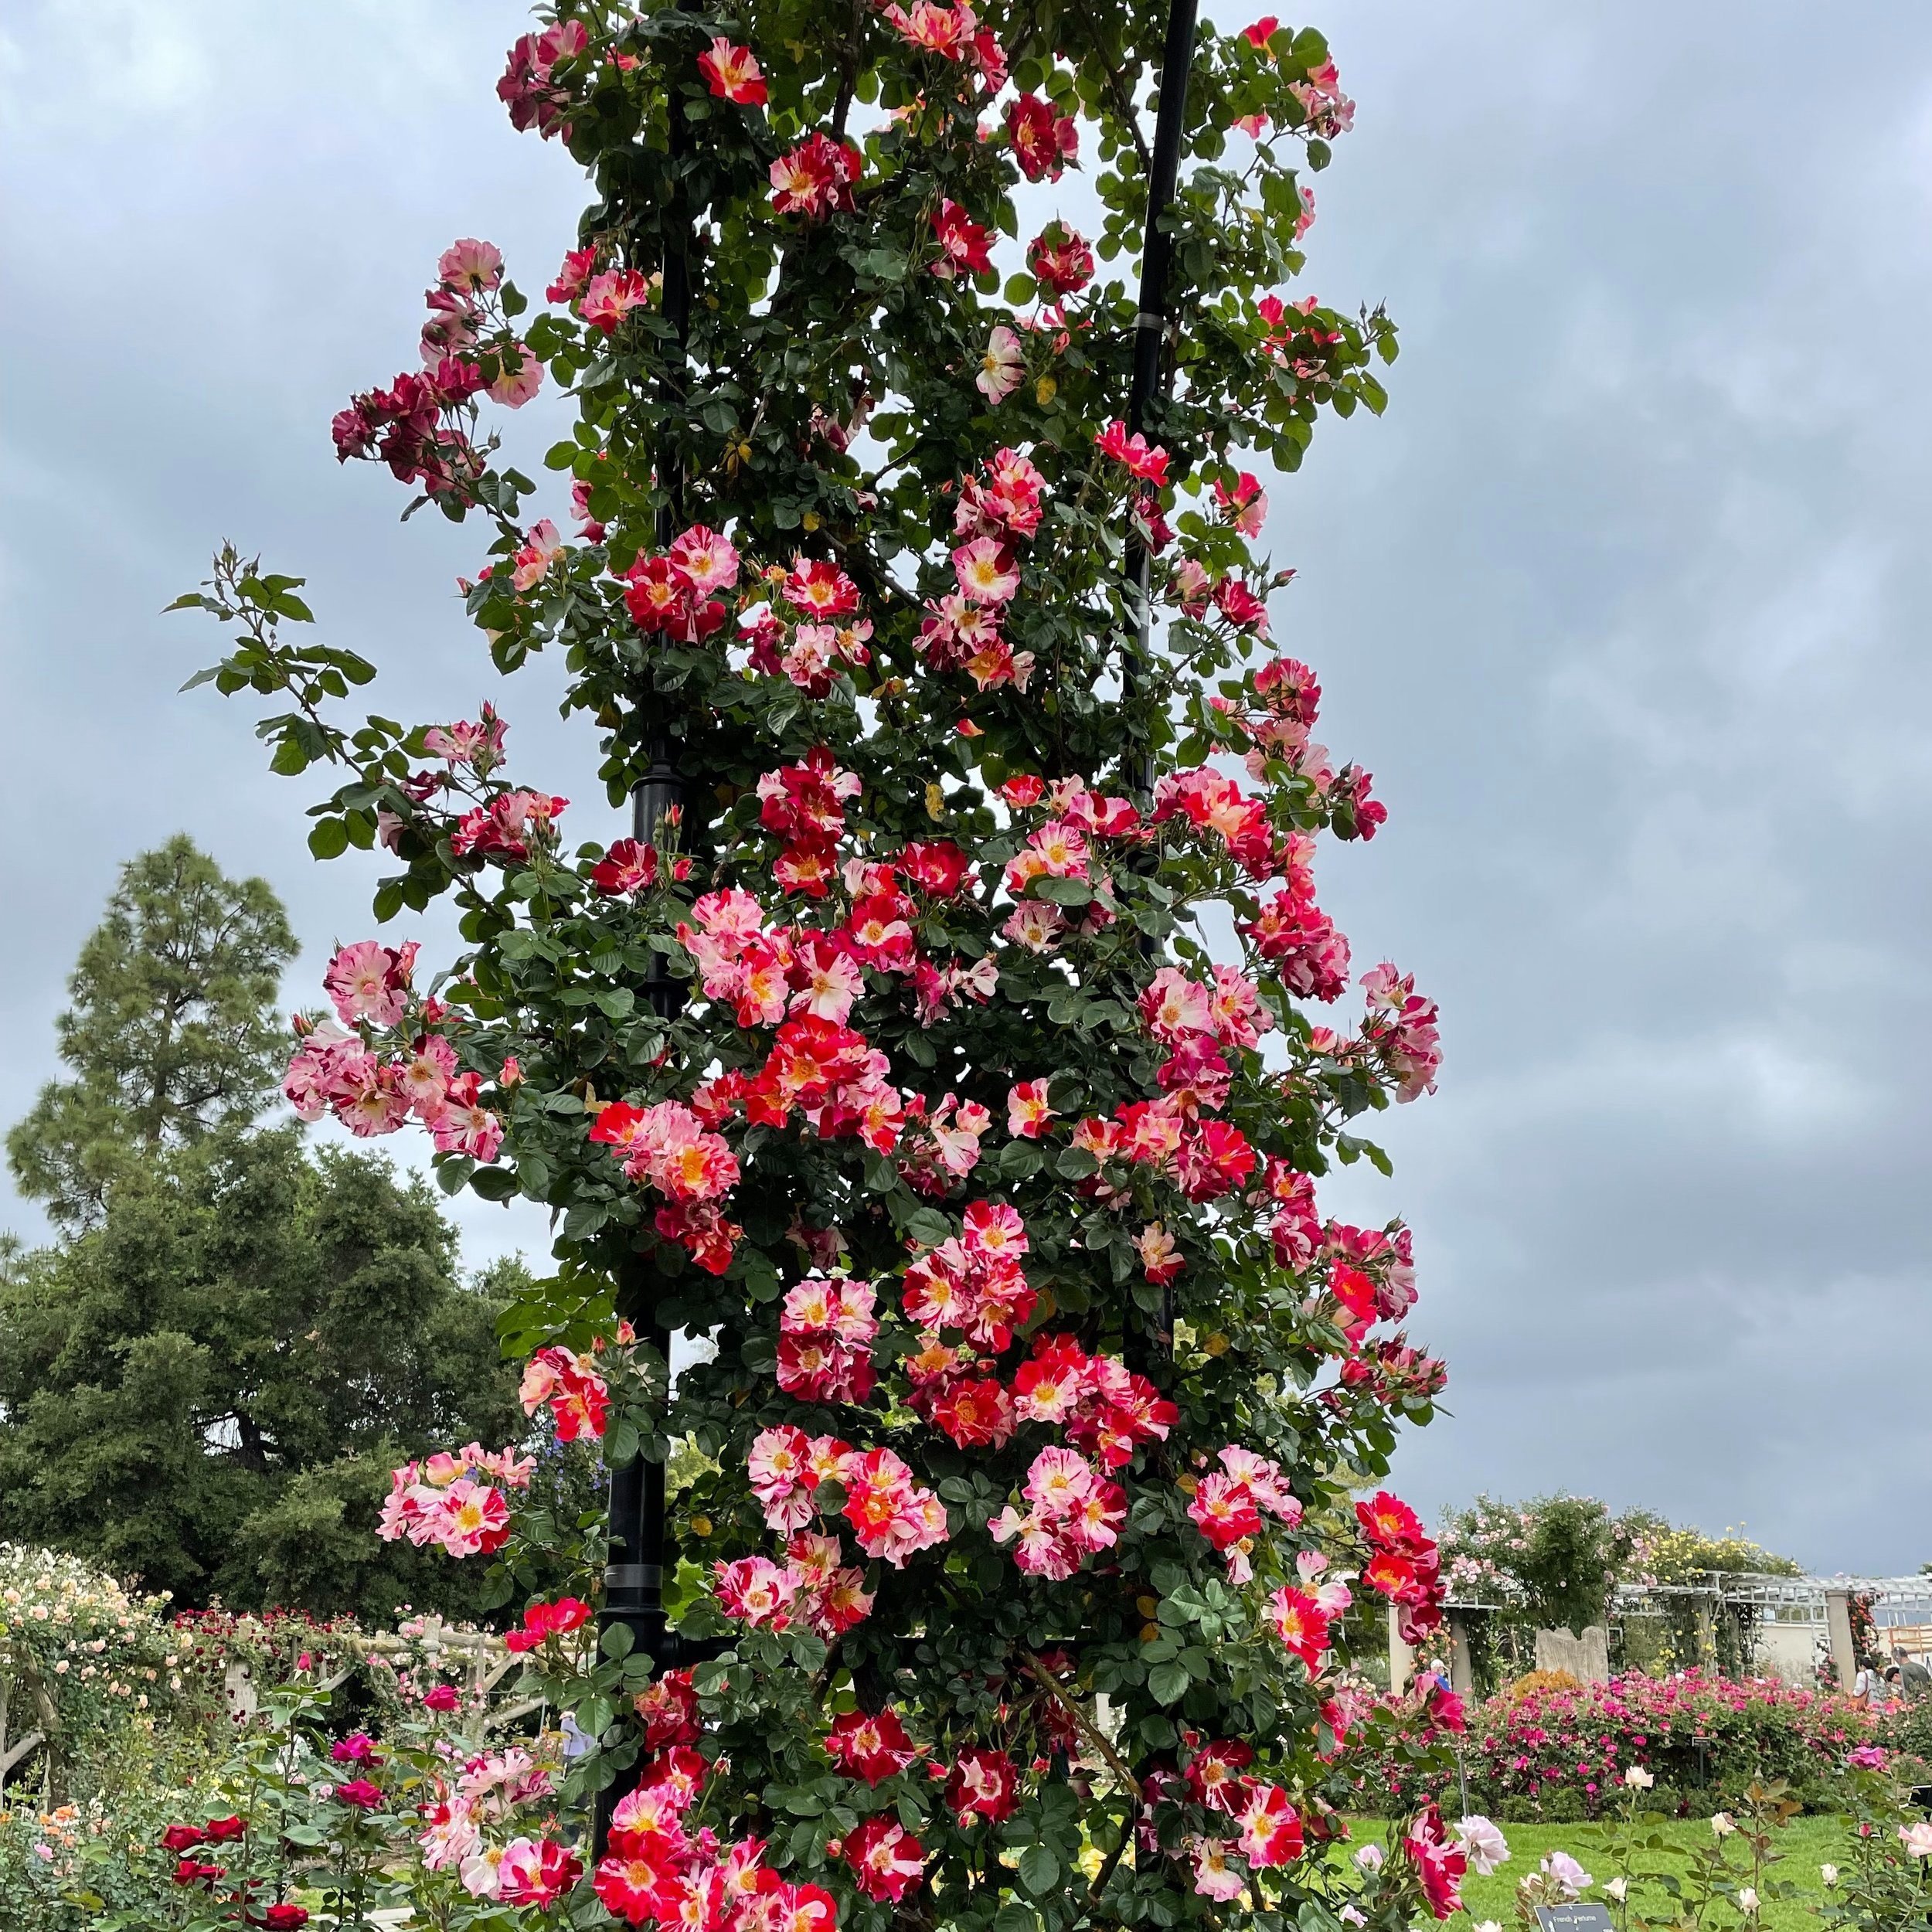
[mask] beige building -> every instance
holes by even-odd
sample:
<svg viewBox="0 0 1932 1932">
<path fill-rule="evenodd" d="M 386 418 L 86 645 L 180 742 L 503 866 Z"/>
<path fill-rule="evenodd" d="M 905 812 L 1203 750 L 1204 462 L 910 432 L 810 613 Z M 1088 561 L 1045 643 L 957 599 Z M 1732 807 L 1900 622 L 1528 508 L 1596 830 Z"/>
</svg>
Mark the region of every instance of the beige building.
<svg viewBox="0 0 1932 1932">
<path fill-rule="evenodd" d="M 1895 1649 L 1922 1661 L 1932 1660 L 1932 1623 L 1877 1624 L 1876 1632 L 1880 1649 L 1888 1658 Z"/>
</svg>

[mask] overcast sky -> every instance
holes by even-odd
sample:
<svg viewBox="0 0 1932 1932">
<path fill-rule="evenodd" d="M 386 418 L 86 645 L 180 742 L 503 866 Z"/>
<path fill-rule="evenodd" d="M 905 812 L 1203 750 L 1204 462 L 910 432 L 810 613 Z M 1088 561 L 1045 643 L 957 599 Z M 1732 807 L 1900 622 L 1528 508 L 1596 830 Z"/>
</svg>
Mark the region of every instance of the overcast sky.
<svg viewBox="0 0 1932 1932">
<path fill-rule="evenodd" d="M 1322 891 L 1365 965 L 1392 957 L 1441 1001 L 1447 1061 L 1440 1094 L 1388 1122 L 1396 1180 L 1332 1186 L 1338 1211 L 1413 1220 L 1424 1291 L 1416 1330 L 1450 1359 L 1453 1415 L 1404 1449 L 1397 1475 L 1420 1505 L 1566 1487 L 1754 1536 L 1819 1569 L 1894 1572 L 1932 1557 L 1932 1191 L 1927 1178 L 1927 828 L 1932 811 L 1927 453 L 1932 451 L 1932 13 L 1908 3 L 1805 9 L 1776 0 L 1683 5 L 1337 0 L 1321 15 L 1360 114 L 1319 192 L 1308 288 L 1336 305 L 1386 300 L 1404 332 L 1386 419 L 1324 426 L 1302 475 L 1274 491 L 1274 549 L 1301 570 L 1276 628 L 1322 675 L 1327 741 L 1372 767 L 1393 819 L 1373 845 L 1329 853 Z M 0 1119 L 16 1118 L 49 1075 L 63 980 L 124 858 L 179 829 L 284 895 L 304 944 L 288 998 L 309 1003 L 332 939 L 362 936 L 372 864 L 308 859 L 302 787 L 265 774 L 245 706 L 175 689 L 215 648 L 203 619 L 157 615 L 224 536 L 301 575 L 332 634 L 380 662 L 379 709 L 410 720 L 444 716 L 498 689 L 453 594 L 481 539 L 430 517 L 398 526 L 402 494 L 374 468 L 337 469 L 326 425 L 345 396 L 410 365 L 421 291 L 449 240 L 482 234 L 538 289 L 571 239 L 580 190 L 566 156 L 510 131 L 492 90 L 521 14 L 499 0 L 15 0 L 0 29 L 5 397 L 0 422 L 0 724 L 15 816 L 2 856 L 12 968 L 0 985 Z M 573 795 L 577 836 L 604 828 L 587 750 L 554 718 L 554 679 L 540 668 L 504 692 L 516 776 Z M 543 1243 L 540 1220 L 470 1202 L 461 1214 L 469 1257 Z M 532 460 L 549 425 L 534 407 L 515 428 Z M 39 1236 L 38 1212 L 9 1197 L 0 1221 Z"/>
</svg>

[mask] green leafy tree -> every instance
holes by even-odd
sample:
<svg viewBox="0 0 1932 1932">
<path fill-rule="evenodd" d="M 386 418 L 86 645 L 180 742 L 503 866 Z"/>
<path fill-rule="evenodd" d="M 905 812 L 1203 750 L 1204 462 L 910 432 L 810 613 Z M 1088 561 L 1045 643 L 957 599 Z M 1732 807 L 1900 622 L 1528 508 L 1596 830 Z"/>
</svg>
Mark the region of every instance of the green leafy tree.
<svg viewBox="0 0 1932 1932">
<path fill-rule="evenodd" d="M 81 950 L 58 1036 L 73 1079 L 49 1084 L 8 1142 L 22 1189 L 46 1199 L 67 1242 L 33 1253 L 11 1242 L 0 1265 L 0 1533 L 77 1552 L 181 1597 L 383 1615 L 400 1600 L 454 1606 L 466 1597 L 460 1583 L 371 1536 L 392 1461 L 454 1433 L 502 1437 L 513 1425 L 512 1383 L 494 1344 L 494 1310 L 529 1284 L 515 1264 L 471 1289 L 457 1282 L 454 1235 L 420 1183 L 400 1184 L 385 1161 L 340 1151 L 306 1155 L 294 1129 L 255 1130 L 287 1054 L 275 1009 L 281 971 L 296 951 L 284 908 L 265 881 L 232 879 L 184 836 L 124 866 L 105 918 Z"/>
<path fill-rule="evenodd" d="M 457 1279 L 454 1235 L 422 1182 L 400 1181 L 383 1158 L 347 1149 L 305 1154 L 294 1128 L 262 1132 L 229 1127 L 123 1175 L 101 1223 L 67 1243 L 30 1254 L 0 1281 L 0 1537 L 68 1549 L 196 1604 L 216 1594 L 240 1607 L 293 1602 L 318 1612 L 386 1616 L 400 1600 L 454 1609 L 467 1600 L 461 1575 L 372 1536 L 389 1467 L 403 1453 L 447 1439 L 503 1440 L 515 1426 L 514 1384 L 494 1342 L 495 1298 Z"/>
<path fill-rule="evenodd" d="M 74 1077 L 45 1086 L 30 1113 L 8 1136 L 8 1158 L 22 1192 L 46 1201 L 55 1223 L 71 1230 L 99 1223 L 110 1188 L 125 1172 L 165 1148 L 192 1144 L 224 1124 L 253 1119 L 275 1085 L 282 1043 L 273 1009 L 282 971 L 298 951 L 283 906 L 263 879 L 233 880 L 184 835 L 126 863 L 102 923 L 84 944 L 69 987 L 73 1005 L 56 1021 L 60 1055 Z"/>
<path fill-rule="evenodd" d="M 1560 1493 L 1514 1505 L 1481 1495 L 1471 1507 L 1447 1515 L 1440 1539 L 1453 1587 L 1461 1595 L 1495 1602 L 1530 1628 L 1568 1628 L 1575 1632 L 1602 1621 L 1634 1539 L 1661 1519 L 1646 1516 L 1616 1519 L 1598 1499 Z"/>
</svg>

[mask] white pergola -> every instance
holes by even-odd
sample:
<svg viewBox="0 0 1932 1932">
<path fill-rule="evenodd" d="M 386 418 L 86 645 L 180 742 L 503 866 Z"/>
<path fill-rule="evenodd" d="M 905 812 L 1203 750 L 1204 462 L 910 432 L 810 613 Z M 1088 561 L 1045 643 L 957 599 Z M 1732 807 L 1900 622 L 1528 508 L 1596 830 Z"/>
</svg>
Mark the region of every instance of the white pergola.
<svg viewBox="0 0 1932 1932">
<path fill-rule="evenodd" d="M 1623 1617 L 1655 1614 L 1669 1600 L 1691 1601 L 1713 1616 L 1721 1609 L 1747 1611 L 1757 1623 L 1811 1628 L 1827 1645 L 1841 1685 L 1849 1686 L 1857 1668 L 1850 1606 L 1855 1599 L 1869 1605 L 1878 1628 L 1906 1624 L 1932 1625 L 1932 1573 L 1900 1577 L 1782 1575 L 1711 1571 L 1679 1583 L 1620 1585 L 1614 1594 L 1613 1614 Z M 1451 1597 L 1445 1604 L 1444 1646 L 1455 1689 L 1465 1694 L 1474 1689 L 1468 1632 L 1473 1617 L 1509 1607 L 1510 1598 L 1500 1594 L 1485 1597 Z M 1393 1608 L 1389 1624 L 1391 1686 L 1405 1688 L 1415 1671 L 1415 1653 L 1398 1637 Z"/>
</svg>

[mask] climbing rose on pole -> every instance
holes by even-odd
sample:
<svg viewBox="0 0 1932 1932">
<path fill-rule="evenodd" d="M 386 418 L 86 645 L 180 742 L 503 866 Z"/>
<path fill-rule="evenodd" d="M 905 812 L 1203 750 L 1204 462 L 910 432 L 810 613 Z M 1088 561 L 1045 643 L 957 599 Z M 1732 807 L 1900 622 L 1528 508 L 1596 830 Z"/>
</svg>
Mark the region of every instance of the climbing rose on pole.
<svg viewBox="0 0 1932 1932">
<path fill-rule="evenodd" d="M 291 1104 L 366 1136 L 426 1133 L 443 1185 L 552 1212 L 556 1268 L 505 1317 L 536 1442 L 597 1444 L 617 1478 L 685 1443 L 698 1473 L 672 1498 L 663 1619 L 578 1635 L 602 1585 L 594 1553 L 570 1590 L 509 1606 L 535 1685 L 591 1737 L 561 1797 L 604 1801 L 593 1864 L 518 1852 L 505 1901 L 724 1929 L 1226 1923 L 1228 1910 L 1389 1926 L 1453 1909 L 1455 1869 L 1432 1814 L 1375 1872 L 1320 1855 L 1352 1797 L 1347 1645 L 1376 1640 L 1385 1603 L 1411 1643 L 1436 1628 L 1442 1590 L 1433 1543 L 1380 1482 L 1400 1421 L 1427 1422 L 1443 1372 L 1400 1328 L 1416 1297 L 1409 1233 L 1325 1219 L 1317 1185 L 1337 1162 L 1386 1163 L 1356 1124 L 1435 1084 L 1436 1008 L 1393 963 L 1359 971 L 1316 893 L 1320 838 L 1370 839 L 1386 819 L 1366 771 L 1318 743 L 1316 673 L 1273 641 L 1290 573 L 1262 554 L 1265 466 L 1293 471 L 1324 413 L 1380 412 L 1393 325 L 1291 294 L 1319 172 L 1354 112 L 1318 33 L 1199 27 L 1184 99 L 1161 379 L 1130 406 L 1141 252 L 1165 15 L 1010 5 L 778 6 L 730 13 L 566 3 L 516 43 L 498 89 L 515 124 L 568 149 L 594 197 L 536 311 L 492 245 L 462 240 L 440 258 L 412 366 L 349 400 L 332 439 L 479 536 L 465 607 L 498 670 L 560 658 L 570 715 L 595 740 L 610 809 L 552 794 L 495 713 L 345 726 L 334 707 L 375 668 L 341 648 L 289 643 L 300 587 L 225 551 L 196 603 L 238 628 L 214 682 L 287 696 L 264 727 L 279 770 L 343 767 L 310 833 L 318 858 L 382 848 L 379 924 L 454 900 L 464 949 L 432 971 L 414 940 L 357 937 L 332 960 L 289 1065 Z M 382 1533 L 501 1560 L 506 1592 L 532 1575 L 524 1446 L 470 1447 L 398 1473 Z M 560 391 L 578 412 L 537 483 L 502 460 L 494 413 Z M 715 1345 L 666 1392 L 664 1335 L 679 1329 Z"/>
</svg>

